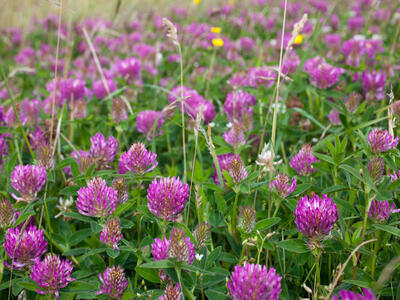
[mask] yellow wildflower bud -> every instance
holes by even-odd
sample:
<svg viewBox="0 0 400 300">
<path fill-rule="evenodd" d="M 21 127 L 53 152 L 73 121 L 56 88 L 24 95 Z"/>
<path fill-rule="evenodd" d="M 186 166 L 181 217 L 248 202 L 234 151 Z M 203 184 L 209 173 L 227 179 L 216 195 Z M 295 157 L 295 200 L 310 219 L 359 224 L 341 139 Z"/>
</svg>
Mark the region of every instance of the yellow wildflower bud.
<svg viewBox="0 0 400 300">
<path fill-rule="evenodd" d="M 298 34 L 300 35 L 297 35 L 294 41 L 294 44 L 297 45 L 298 45 L 302 44 L 304 36 L 303 34 Z"/>
<path fill-rule="evenodd" d="M 214 38 L 213 40 L 212 38 L 212 43 L 214 47 L 223 47 L 224 43 L 224 41 L 220 38 Z"/>
<path fill-rule="evenodd" d="M 221 28 L 219 27 L 211 27 L 211 31 L 212 33 L 216 33 L 217 34 L 221 32 Z"/>
</svg>

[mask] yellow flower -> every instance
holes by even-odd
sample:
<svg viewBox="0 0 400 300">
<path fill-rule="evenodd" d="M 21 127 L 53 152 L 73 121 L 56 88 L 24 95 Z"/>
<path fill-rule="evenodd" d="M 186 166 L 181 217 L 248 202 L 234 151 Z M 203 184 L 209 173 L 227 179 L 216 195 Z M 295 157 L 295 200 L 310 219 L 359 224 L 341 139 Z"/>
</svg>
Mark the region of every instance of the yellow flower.
<svg viewBox="0 0 400 300">
<path fill-rule="evenodd" d="M 224 43 L 224 41 L 220 38 L 214 38 L 213 40 L 212 38 L 212 43 L 214 47 L 223 47 Z"/>
<path fill-rule="evenodd" d="M 304 36 L 303 34 L 299 34 L 299 36 L 298 34 L 294 40 L 294 44 L 297 45 L 298 45 L 302 44 Z"/>
<path fill-rule="evenodd" d="M 235 1 L 233 0 L 229 0 L 228 5 L 233 6 Z"/>
<path fill-rule="evenodd" d="M 216 33 L 217 34 L 221 32 L 221 28 L 219 27 L 211 27 L 211 31 L 212 33 Z"/>
<path fill-rule="evenodd" d="M 200 3 L 202 1 L 200 0 L 194 0 L 194 4 L 196 5 Z"/>
</svg>

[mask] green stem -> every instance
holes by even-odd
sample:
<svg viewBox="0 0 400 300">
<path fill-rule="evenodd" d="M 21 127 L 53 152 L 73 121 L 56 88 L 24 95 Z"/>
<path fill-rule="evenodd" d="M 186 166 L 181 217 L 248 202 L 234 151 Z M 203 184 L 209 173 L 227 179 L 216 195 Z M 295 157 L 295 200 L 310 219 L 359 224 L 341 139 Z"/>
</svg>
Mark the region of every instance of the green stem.
<svg viewBox="0 0 400 300">
<path fill-rule="evenodd" d="M 138 239 L 137 246 L 138 244 L 138 249 L 140 249 L 141 235 L 141 214 L 139 213 L 137 220 L 137 227 L 138 235 Z M 141 194 L 140 196 L 141 190 L 141 180 L 139 179 L 137 179 L 138 187 L 137 205 L 137 207 L 138 209 L 141 204 Z"/>
<path fill-rule="evenodd" d="M 183 290 L 183 286 L 181 276 L 181 269 L 180 267 L 176 267 L 175 269 L 177 274 L 178 279 L 182 293 L 182 300 L 185 300 L 185 298 Z"/>
<path fill-rule="evenodd" d="M 139 212 L 139 214 L 137 217 L 137 230 L 138 234 L 137 243 L 138 254 L 137 267 L 140 266 L 141 262 L 142 262 L 141 257 L 141 249 L 140 245 L 141 241 L 141 215 Z M 138 209 L 141 204 L 141 179 L 137 178 L 137 182 L 138 188 L 137 186 L 138 191 L 137 200 L 137 207 Z M 134 289 L 136 289 L 137 288 L 138 274 L 139 273 L 135 272 L 134 281 Z"/>
<path fill-rule="evenodd" d="M 274 212 L 272 217 L 275 217 L 278 212 L 281 205 L 281 201 L 282 202 L 279 198 L 279 201 L 277 205 L 276 204 L 276 208 Z"/>
<path fill-rule="evenodd" d="M 324 116 L 324 109 L 325 111 L 324 104 L 325 104 L 324 101 L 326 99 L 322 98 L 321 97 L 320 108 L 320 116 L 319 118 L 321 122 L 323 122 Z"/>
<path fill-rule="evenodd" d="M 234 204 L 232 214 L 231 224 L 231 228 L 232 234 L 234 233 L 236 225 L 236 218 L 237 214 L 236 214 L 238 198 L 239 198 L 239 192 L 237 191 L 235 191 L 236 195 L 235 196 Z"/>
<path fill-rule="evenodd" d="M 15 146 L 17 153 L 18 160 L 21 165 L 23 164 L 19 148 L 19 146 L 16 138 L 14 141 L 15 142 Z"/>
<path fill-rule="evenodd" d="M 314 299 L 318 299 L 320 284 L 320 267 L 319 262 L 320 264 L 320 257 L 318 253 L 317 255 L 315 255 L 316 273 L 316 285 L 315 290 Z"/>
<path fill-rule="evenodd" d="M 362 237 L 364 240 L 366 230 L 368 217 L 370 208 L 372 201 L 373 200 L 369 198 L 368 190 L 367 192 L 366 190 L 365 195 L 366 206 L 365 211 L 364 218 L 362 232 Z"/>
<path fill-rule="evenodd" d="M 239 264 L 243 259 L 244 255 L 246 251 L 247 245 L 247 243 L 243 243 L 245 244 L 242 244 L 242 248 L 241 255 L 239 260 Z"/>
<path fill-rule="evenodd" d="M 48 188 L 48 180 L 46 183 L 44 199 L 43 200 L 45 209 L 46 217 L 46 221 L 49 232 L 50 237 L 51 236 L 53 232 L 51 225 L 47 203 L 46 201 Z M 52 253 L 52 247 L 50 243 L 50 249 Z M 51 241 L 51 238 L 50 239 Z"/>
</svg>

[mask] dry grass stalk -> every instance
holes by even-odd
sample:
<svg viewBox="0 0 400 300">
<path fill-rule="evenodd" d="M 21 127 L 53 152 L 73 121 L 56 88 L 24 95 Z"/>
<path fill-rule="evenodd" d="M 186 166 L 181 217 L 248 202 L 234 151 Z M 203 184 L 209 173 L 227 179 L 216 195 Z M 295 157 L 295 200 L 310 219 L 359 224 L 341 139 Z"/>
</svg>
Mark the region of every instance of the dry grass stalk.
<svg viewBox="0 0 400 300">
<path fill-rule="evenodd" d="M 163 18 L 163 25 L 165 32 L 166 36 L 176 47 L 178 51 L 180 58 L 180 83 L 181 87 L 180 96 L 181 105 L 182 135 L 183 162 L 183 180 L 185 183 L 187 177 L 186 162 L 186 153 L 185 130 L 185 126 L 184 115 L 185 111 L 183 95 L 183 57 L 182 53 L 181 46 L 178 39 L 177 30 L 175 26 L 171 21 L 166 18 Z"/>
<path fill-rule="evenodd" d="M 296 23 L 295 24 L 293 29 L 291 38 L 288 43 L 288 44 L 285 50 L 285 57 L 289 51 L 293 48 L 293 45 L 297 36 L 300 35 L 304 27 L 304 26 L 308 19 L 308 15 L 306 14 L 304 14 L 302 18 Z M 283 41 L 283 38 L 282 39 Z"/>
<path fill-rule="evenodd" d="M 180 48 L 180 44 L 178 40 L 177 31 L 176 27 L 175 26 L 169 19 L 165 18 L 163 18 L 162 23 L 163 21 L 163 26 L 166 33 L 166 37 L 178 48 Z"/>
<path fill-rule="evenodd" d="M 334 281 L 330 286 L 329 288 L 329 292 L 325 300 L 329 300 L 341 276 L 342 276 L 347 265 L 350 261 L 351 259 L 360 248 L 369 243 L 376 241 L 376 239 L 370 239 L 372 240 L 365 241 L 358 245 L 351 253 L 348 257 L 344 264 L 341 267 Z"/>
</svg>

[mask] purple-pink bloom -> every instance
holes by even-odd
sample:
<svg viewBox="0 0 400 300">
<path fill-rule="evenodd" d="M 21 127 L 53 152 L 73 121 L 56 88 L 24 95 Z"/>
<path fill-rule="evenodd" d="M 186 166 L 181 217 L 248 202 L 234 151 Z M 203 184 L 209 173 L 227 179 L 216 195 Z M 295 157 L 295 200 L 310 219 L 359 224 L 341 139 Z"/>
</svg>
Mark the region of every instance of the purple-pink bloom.
<svg viewBox="0 0 400 300">
<path fill-rule="evenodd" d="M 155 261 L 168 259 L 169 258 L 175 258 L 179 261 L 185 262 L 189 264 L 193 263 L 195 256 L 194 244 L 191 242 L 189 237 L 186 237 L 185 233 L 182 229 L 178 228 L 173 228 L 170 233 L 170 238 L 168 239 L 164 236 L 163 240 L 156 238 L 152 246 L 152 254 Z"/>
<path fill-rule="evenodd" d="M 238 156 L 234 156 L 229 160 L 227 172 L 230 176 L 231 177 L 234 184 L 238 184 L 240 183 L 248 177 L 248 173 L 240 157 Z"/>
<path fill-rule="evenodd" d="M 56 298 L 59 299 L 59 289 L 67 286 L 71 282 L 75 280 L 71 277 L 71 273 L 73 269 L 72 263 L 67 260 L 61 260 L 59 256 L 54 254 L 48 254 L 43 261 L 38 261 L 32 268 L 32 272 L 29 277 L 38 284 L 39 288 L 37 291 L 40 294 L 55 294 Z"/>
<path fill-rule="evenodd" d="M 118 243 L 123 237 L 122 233 L 121 232 L 120 223 L 118 219 L 116 218 L 112 218 L 107 220 L 105 225 L 103 229 L 100 234 L 100 241 L 109 247 L 111 247 L 115 250 L 119 250 Z"/>
<path fill-rule="evenodd" d="M 333 109 L 328 116 L 328 118 L 332 125 L 338 125 L 340 122 L 339 115 L 340 115 L 339 111 Z"/>
<path fill-rule="evenodd" d="M 236 73 L 230 78 L 228 82 L 235 90 L 241 87 L 249 86 L 249 80 L 247 75 L 239 74 L 241 73 Z"/>
<path fill-rule="evenodd" d="M 17 165 L 14 169 L 11 175 L 11 186 L 19 193 L 21 197 L 19 197 L 13 194 L 13 196 L 17 201 L 30 202 L 36 199 L 37 193 L 41 190 L 44 185 L 46 181 L 47 175 L 45 168 L 41 166 L 29 165 Z"/>
<path fill-rule="evenodd" d="M 361 82 L 362 80 L 362 89 L 366 99 L 371 101 L 374 100 L 381 100 L 384 98 L 385 94 L 386 74 L 382 71 L 378 71 L 372 70 L 371 72 L 367 71 L 365 71 L 362 75 Z"/>
<path fill-rule="evenodd" d="M 105 180 L 101 178 L 94 178 L 88 183 L 87 187 L 83 187 L 78 190 L 77 207 L 79 213 L 83 215 L 94 217 L 106 217 L 113 213 L 118 202 L 117 191 L 112 188 L 107 186 L 107 184 Z"/>
<path fill-rule="evenodd" d="M 237 90 L 239 91 L 230 92 L 226 97 L 224 105 L 224 110 L 226 114 L 229 121 L 232 122 L 237 121 L 243 125 L 246 121 L 248 119 L 252 121 L 253 115 L 253 108 L 256 104 L 256 99 L 253 95 L 248 93 L 241 90 Z"/>
<path fill-rule="evenodd" d="M 304 64 L 303 69 L 306 73 L 311 74 L 315 68 L 316 69 L 320 64 L 326 64 L 326 63 L 325 59 L 319 56 L 316 56 L 316 57 L 309 59 L 306 60 Z"/>
<path fill-rule="evenodd" d="M 361 16 L 356 16 L 348 19 L 348 26 L 350 30 L 355 31 L 360 31 L 362 29 L 363 25 L 363 17 Z"/>
<path fill-rule="evenodd" d="M 118 74 L 126 80 L 127 82 L 132 83 L 136 82 L 137 84 L 141 84 L 141 66 L 139 60 L 134 57 L 132 57 L 127 59 L 119 61 L 115 66 L 115 68 Z"/>
<path fill-rule="evenodd" d="M 321 89 L 326 89 L 336 84 L 339 80 L 339 76 L 344 72 L 343 69 L 333 66 L 327 63 L 322 63 L 318 65 L 317 66 L 317 67 L 311 70 L 310 75 L 311 75 L 310 82 L 313 85 Z"/>
<path fill-rule="evenodd" d="M 65 79 L 61 81 L 60 80 L 59 86 L 61 97 L 64 100 L 71 101 L 75 101 L 81 99 L 83 99 L 87 94 L 87 90 L 85 86 L 85 82 L 83 80 L 79 79 L 74 79 L 68 78 L 70 79 Z"/>
<path fill-rule="evenodd" d="M 399 179 L 400 179 L 400 170 L 396 170 L 398 171 L 394 171 L 391 175 L 390 173 L 391 180 L 390 181 L 391 183 Z"/>
<path fill-rule="evenodd" d="M 21 232 L 21 228 L 17 227 L 9 229 L 5 237 L 4 245 L 3 245 L 8 257 L 12 260 L 11 265 L 9 265 L 5 260 L 5 265 L 10 268 L 21 270 L 25 268 L 28 268 L 36 263 L 40 260 L 40 256 L 46 252 L 47 242 L 44 238 L 44 234 L 43 230 L 37 230 L 36 225 L 32 225 L 25 229 Z"/>
<path fill-rule="evenodd" d="M 91 143 L 90 154 L 94 160 L 98 169 L 109 168 L 110 164 L 114 159 L 117 153 L 119 146 L 118 142 L 113 136 L 109 136 L 107 140 L 101 133 L 97 133 L 97 134 L 90 138 Z"/>
<path fill-rule="evenodd" d="M 71 153 L 71 157 L 75 158 L 79 168 L 79 170 L 81 173 L 85 173 L 90 166 L 94 163 L 93 159 L 88 151 L 79 150 L 77 151 L 72 151 Z M 64 169 L 64 171 L 67 173 L 72 176 L 71 167 L 69 166 Z"/>
<path fill-rule="evenodd" d="M 274 71 L 269 67 L 254 67 L 256 68 L 251 68 L 248 74 L 250 85 L 255 88 L 263 86 L 267 88 L 271 87 L 274 83 L 277 76 L 276 72 Z"/>
<path fill-rule="evenodd" d="M 165 294 L 161 296 L 157 299 L 160 300 L 180 300 L 182 299 L 182 295 L 180 285 L 178 282 L 175 286 L 171 283 L 165 288 L 164 293 Z"/>
<path fill-rule="evenodd" d="M 205 122 L 207 123 L 211 122 L 215 115 L 214 105 L 209 101 L 205 100 L 197 91 L 186 87 L 181 88 L 180 86 L 177 86 L 172 89 L 170 94 L 168 98 L 171 103 L 175 103 L 180 110 L 182 107 L 180 100 L 182 95 L 184 106 L 184 112 L 190 116 L 191 118 L 195 120 L 198 114 L 201 112 Z"/>
<path fill-rule="evenodd" d="M 104 83 L 103 80 L 99 80 L 93 83 L 93 92 L 95 96 L 99 99 L 101 99 L 105 98 L 108 94 L 109 92 L 110 94 L 113 93 L 117 89 L 115 84 L 113 80 L 109 79 L 106 79 Z M 107 85 L 107 86 L 105 85 L 106 83 Z"/>
<path fill-rule="evenodd" d="M 44 133 L 41 129 L 40 126 L 36 126 L 36 130 L 29 133 L 28 136 L 30 144 L 33 150 L 37 150 L 36 149 L 40 144 L 47 143 L 47 139 L 45 134 Z"/>
<path fill-rule="evenodd" d="M 288 176 L 279 173 L 276 177 L 275 180 L 270 181 L 269 187 L 271 190 L 275 190 L 282 198 L 285 198 L 295 190 L 296 186 L 296 180 L 294 177 L 291 182 Z"/>
<path fill-rule="evenodd" d="M 255 41 L 252 38 L 248 37 L 241 37 L 239 41 L 240 47 L 243 51 L 248 52 L 250 55 L 255 45 Z"/>
<path fill-rule="evenodd" d="M 244 266 L 236 265 L 232 274 L 229 282 L 227 283 L 230 294 L 234 300 L 260 300 L 258 299 L 278 300 L 281 292 L 281 281 L 282 277 L 278 274 L 274 268 L 269 269 L 265 266 L 257 264 L 252 264 L 246 263 Z"/>
<path fill-rule="evenodd" d="M 295 51 L 291 51 L 287 56 L 283 62 L 282 65 L 282 73 L 286 75 L 288 74 L 295 73 L 300 63 L 300 58 L 296 55 Z"/>
<path fill-rule="evenodd" d="M 218 155 L 217 157 L 221 173 L 222 174 L 224 170 L 228 171 L 230 164 L 232 159 L 240 159 L 240 156 L 232 154 L 233 153 L 227 153 L 229 154 Z M 213 176 L 212 176 L 214 181 L 216 184 L 220 184 L 220 183 L 215 165 L 213 163 L 214 171 Z"/>
<path fill-rule="evenodd" d="M 317 171 L 313 168 L 312 163 L 318 162 L 316 158 L 313 154 L 313 150 L 312 146 L 308 145 L 304 145 L 297 154 L 292 157 L 290 161 L 290 167 L 294 169 L 299 175 L 306 176 L 313 174 L 313 173 Z"/>
<path fill-rule="evenodd" d="M 0 166 L 1 166 L 3 162 L 3 158 L 8 152 L 8 143 L 5 135 L 1 134 L 0 135 Z"/>
<path fill-rule="evenodd" d="M 159 239 L 160 238 L 155 238 L 154 242 L 152 245 L 152 254 L 154 258 L 155 261 L 162 260 L 164 260 L 168 258 L 168 254 L 169 240 L 164 236 L 163 240 Z"/>
<path fill-rule="evenodd" d="M 336 204 L 332 202 L 331 198 L 324 194 L 322 194 L 322 198 L 315 194 L 309 197 L 307 195 L 300 199 L 294 212 L 295 218 L 295 222 L 299 231 L 313 241 L 320 241 L 325 236 L 329 234 L 338 218 L 338 210 Z"/>
<path fill-rule="evenodd" d="M 145 110 L 147 111 L 142 111 L 138 113 L 136 121 L 136 127 L 137 131 L 145 135 L 148 141 L 151 141 L 153 137 L 159 136 L 160 135 L 164 133 L 161 129 L 162 124 L 163 126 L 164 120 L 161 112 L 150 110 Z M 154 127 L 156 127 L 155 132 L 154 131 Z M 157 125 L 155 126 L 156 121 L 157 121 Z"/>
<path fill-rule="evenodd" d="M 126 279 L 124 269 L 119 266 L 107 267 L 103 274 L 99 273 L 99 278 L 102 284 L 100 290 L 96 293 L 97 295 L 101 294 L 108 295 L 112 299 L 121 299 L 123 292 L 127 288 L 128 284 L 128 280 Z"/>
<path fill-rule="evenodd" d="M 151 171 L 157 167 L 158 163 L 156 159 L 158 155 L 146 149 L 145 145 L 142 143 L 134 143 L 127 152 L 125 152 L 121 155 L 118 170 L 119 174 L 124 174 L 130 171 L 135 174 L 142 175 Z"/>
<path fill-rule="evenodd" d="M 387 130 L 380 129 L 378 128 L 374 128 L 369 134 L 367 140 L 369 147 L 370 147 L 372 152 L 376 154 L 388 151 L 396 147 L 398 143 L 399 139 L 398 137 L 394 138 L 391 134 L 389 134 Z"/>
<path fill-rule="evenodd" d="M 239 123 L 235 123 L 231 129 L 227 132 L 223 132 L 223 138 L 225 142 L 231 145 L 235 149 L 242 145 L 245 145 L 246 141 L 245 136 L 242 129 L 240 124 Z"/>
<path fill-rule="evenodd" d="M 369 218 L 377 222 L 386 222 L 389 218 L 392 213 L 395 213 L 399 211 L 398 208 L 396 211 L 395 207 L 395 203 L 392 203 L 392 205 L 387 201 L 378 201 L 374 198 L 371 203 L 371 204 L 369 212 Z"/>
<path fill-rule="evenodd" d="M 183 229 L 174 227 L 171 231 L 169 240 L 168 249 L 168 258 L 175 258 L 179 261 L 189 263 L 187 264 L 192 264 L 194 260 L 195 256 L 194 244 L 191 242 L 189 237 L 186 237 L 185 231 Z"/>
<path fill-rule="evenodd" d="M 350 40 L 345 41 L 341 47 L 340 50 L 344 55 L 345 57 L 345 61 L 347 65 L 357 68 L 360 66 L 362 57 L 366 52 L 365 49 L 365 40 L 350 39 Z"/>
<path fill-rule="evenodd" d="M 178 215 L 180 215 L 184 208 L 189 194 L 189 187 L 186 183 L 182 183 L 179 178 L 173 177 L 166 178 L 160 178 L 158 181 L 155 177 L 153 181 L 149 186 L 147 192 L 148 208 L 152 214 L 162 219 L 174 221 Z"/>
<path fill-rule="evenodd" d="M 364 288 L 363 290 L 363 294 L 357 293 L 356 293 L 352 291 L 341 290 L 339 293 L 339 297 L 338 295 L 334 295 L 332 298 L 332 300 L 377 300 L 377 298 L 376 298 L 371 290 Z"/>
</svg>

